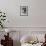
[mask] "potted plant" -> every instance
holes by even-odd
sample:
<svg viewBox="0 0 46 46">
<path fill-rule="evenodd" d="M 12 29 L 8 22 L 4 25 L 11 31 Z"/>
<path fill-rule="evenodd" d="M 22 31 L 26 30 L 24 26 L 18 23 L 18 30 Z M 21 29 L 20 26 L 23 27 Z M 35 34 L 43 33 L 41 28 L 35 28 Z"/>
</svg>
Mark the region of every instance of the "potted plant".
<svg viewBox="0 0 46 46">
<path fill-rule="evenodd" d="M 0 11 L 0 27 L 3 28 L 4 28 L 4 23 L 6 19 L 6 16 L 4 12 Z"/>
</svg>

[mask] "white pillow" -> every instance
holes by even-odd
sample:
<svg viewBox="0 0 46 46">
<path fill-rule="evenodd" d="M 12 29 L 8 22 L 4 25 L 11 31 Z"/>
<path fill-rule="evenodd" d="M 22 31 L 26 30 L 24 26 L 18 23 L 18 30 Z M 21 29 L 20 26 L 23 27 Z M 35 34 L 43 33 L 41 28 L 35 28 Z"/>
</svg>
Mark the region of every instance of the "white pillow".
<svg viewBox="0 0 46 46">
<path fill-rule="evenodd" d="M 21 43 L 25 43 L 33 41 L 36 41 L 38 39 L 34 37 L 36 36 L 32 36 L 24 35 L 20 40 Z"/>
</svg>

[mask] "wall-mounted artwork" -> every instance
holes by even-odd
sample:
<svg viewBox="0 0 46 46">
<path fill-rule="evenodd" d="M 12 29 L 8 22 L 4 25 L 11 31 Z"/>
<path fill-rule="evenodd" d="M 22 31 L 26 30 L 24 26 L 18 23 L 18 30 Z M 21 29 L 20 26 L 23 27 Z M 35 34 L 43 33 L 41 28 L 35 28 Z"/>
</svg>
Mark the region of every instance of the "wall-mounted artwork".
<svg viewBox="0 0 46 46">
<path fill-rule="evenodd" d="M 20 6 L 20 16 L 28 16 L 28 6 Z"/>
</svg>

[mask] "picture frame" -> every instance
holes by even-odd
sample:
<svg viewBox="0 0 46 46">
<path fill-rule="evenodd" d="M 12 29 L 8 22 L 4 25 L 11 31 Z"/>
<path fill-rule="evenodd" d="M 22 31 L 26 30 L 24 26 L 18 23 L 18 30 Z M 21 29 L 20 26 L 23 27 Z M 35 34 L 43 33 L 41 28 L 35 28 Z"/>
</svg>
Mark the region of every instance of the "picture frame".
<svg viewBox="0 0 46 46">
<path fill-rule="evenodd" d="M 28 16 L 28 6 L 20 6 L 20 16 Z"/>
</svg>

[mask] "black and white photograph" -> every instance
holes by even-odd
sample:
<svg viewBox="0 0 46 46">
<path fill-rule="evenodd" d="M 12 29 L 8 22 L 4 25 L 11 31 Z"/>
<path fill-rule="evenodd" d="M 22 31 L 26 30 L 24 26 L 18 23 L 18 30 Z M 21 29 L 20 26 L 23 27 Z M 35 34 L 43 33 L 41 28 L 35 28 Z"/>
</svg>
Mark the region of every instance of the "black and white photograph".
<svg viewBox="0 0 46 46">
<path fill-rule="evenodd" d="M 28 16 L 28 6 L 20 6 L 20 16 Z"/>
</svg>

